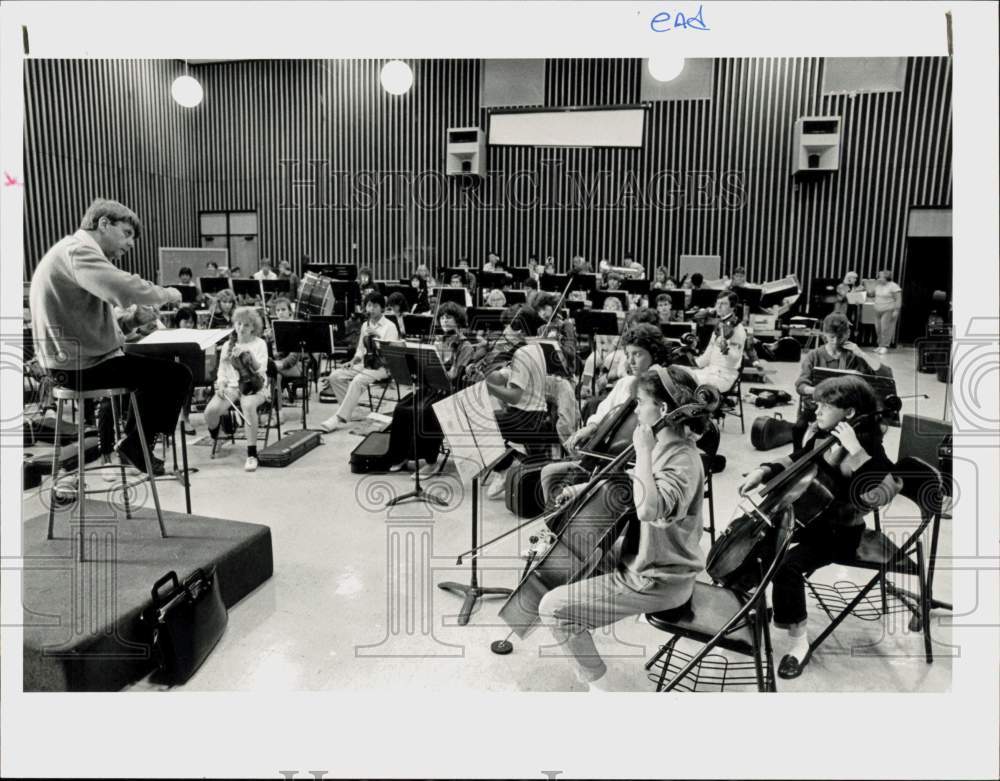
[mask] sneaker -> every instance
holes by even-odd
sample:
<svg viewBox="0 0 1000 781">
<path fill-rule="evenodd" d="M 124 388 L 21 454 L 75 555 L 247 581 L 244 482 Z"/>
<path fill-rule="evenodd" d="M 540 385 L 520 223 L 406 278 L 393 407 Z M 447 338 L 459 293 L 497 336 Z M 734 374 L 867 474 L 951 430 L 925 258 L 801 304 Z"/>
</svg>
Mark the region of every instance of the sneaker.
<svg viewBox="0 0 1000 781">
<path fill-rule="evenodd" d="M 191 425 L 186 423 L 185 422 L 183 430 L 186 436 L 194 436 L 197 432 L 195 428 Z"/>
<path fill-rule="evenodd" d="M 319 426 L 321 430 L 328 434 L 348 427 L 349 423 L 335 415 L 322 422 Z"/>
<path fill-rule="evenodd" d="M 879 354 L 883 355 L 888 353 L 888 349 L 885 347 L 880 347 L 875 351 Z"/>
<path fill-rule="evenodd" d="M 244 466 L 244 470 L 248 472 L 253 472 L 257 470 L 258 466 L 258 459 L 254 456 L 248 456 L 245 462 Z"/>
</svg>

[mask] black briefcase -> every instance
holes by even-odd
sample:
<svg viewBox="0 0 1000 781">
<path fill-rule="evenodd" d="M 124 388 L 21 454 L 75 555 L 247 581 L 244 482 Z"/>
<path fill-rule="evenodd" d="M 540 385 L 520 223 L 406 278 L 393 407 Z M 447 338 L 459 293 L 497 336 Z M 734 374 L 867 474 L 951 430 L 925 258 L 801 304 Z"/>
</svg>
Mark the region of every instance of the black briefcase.
<svg viewBox="0 0 1000 781">
<path fill-rule="evenodd" d="M 170 571 L 155 583 L 151 591 L 153 604 L 142 613 L 140 619 L 157 661 L 157 680 L 174 685 L 183 684 L 195 673 L 221 638 L 228 620 L 228 613 L 222 599 L 218 577 L 214 567 L 207 571 L 197 570 L 181 584 L 175 571 Z M 168 584 L 171 588 L 164 593 L 160 590 Z"/>
<path fill-rule="evenodd" d="M 760 416 L 754 420 L 751 430 L 751 444 L 756 450 L 766 451 L 793 442 L 793 435 L 794 423 L 783 419 L 779 412 L 772 416 Z"/>
</svg>

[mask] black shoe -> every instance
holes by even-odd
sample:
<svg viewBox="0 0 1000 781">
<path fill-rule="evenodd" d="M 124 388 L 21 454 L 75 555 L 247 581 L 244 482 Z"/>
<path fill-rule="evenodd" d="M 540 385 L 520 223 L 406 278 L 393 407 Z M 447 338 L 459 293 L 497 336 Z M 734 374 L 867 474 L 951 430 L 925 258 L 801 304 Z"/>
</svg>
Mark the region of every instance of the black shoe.
<svg viewBox="0 0 1000 781">
<path fill-rule="evenodd" d="M 801 675 L 803 666 L 796 657 L 790 654 L 786 654 L 781 659 L 778 670 L 778 676 L 783 679 L 787 680 L 796 678 Z"/>
<path fill-rule="evenodd" d="M 134 439 L 126 437 L 117 444 L 116 449 L 120 457 L 128 464 L 143 474 L 147 473 L 145 462 L 141 446 Z M 163 460 L 156 457 L 150 451 L 150 460 L 152 468 L 152 476 L 157 477 L 166 474 Z"/>
</svg>

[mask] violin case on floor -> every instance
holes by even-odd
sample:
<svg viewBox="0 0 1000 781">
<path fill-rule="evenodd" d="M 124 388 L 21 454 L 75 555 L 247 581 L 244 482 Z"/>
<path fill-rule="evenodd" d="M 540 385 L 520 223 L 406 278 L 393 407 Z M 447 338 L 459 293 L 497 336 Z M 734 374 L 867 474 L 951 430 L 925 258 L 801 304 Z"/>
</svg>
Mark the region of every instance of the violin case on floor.
<svg viewBox="0 0 1000 781">
<path fill-rule="evenodd" d="M 767 451 L 791 443 L 793 439 L 794 422 L 783 419 L 779 412 L 772 416 L 760 416 L 754 420 L 751 430 L 751 444 L 756 450 Z"/>
<path fill-rule="evenodd" d="M 259 451 L 258 456 L 258 462 L 260 466 L 277 467 L 284 467 L 292 463 L 322 443 L 322 432 L 310 430 L 298 430 L 286 435 L 279 440 Z"/>
<path fill-rule="evenodd" d="M 390 448 L 390 431 L 369 433 L 350 454 L 349 464 L 352 473 L 386 472 L 391 465 Z"/>
<path fill-rule="evenodd" d="M 551 462 L 549 460 L 536 460 L 517 461 L 506 471 L 504 496 L 506 508 L 520 517 L 527 518 L 539 515 L 544 510 L 544 502 L 540 480 L 542 468 Z"/>
</svg>

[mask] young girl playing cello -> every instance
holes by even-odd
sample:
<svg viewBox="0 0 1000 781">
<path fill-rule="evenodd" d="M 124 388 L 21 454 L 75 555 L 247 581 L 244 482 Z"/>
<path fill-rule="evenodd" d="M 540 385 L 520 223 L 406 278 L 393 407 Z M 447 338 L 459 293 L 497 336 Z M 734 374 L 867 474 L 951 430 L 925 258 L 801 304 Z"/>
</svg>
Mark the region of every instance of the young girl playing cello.
<svg viewBox="0 0 1000 781">
<path fill-rule="evenodd" d="M 696 576 L 705 568 L 705 557 L 699 544 L 703 529 L 702 504 L 704 478 L 701 458 L 693 440 L 698 423 L 665 426 L 655 433 L 652 427 L 662 416 L 693 399 L 688 377 L 679 367 L 654 367 L 640 378 L 637 387 L 637 424 L 633 437 L 636 464 L 630 475 L 638 523 L 638 534 L 627 535 L 615 569 L 612 573 L 555 588 L 544 596 L 539 607 L 539 618 L 549 627 L 557 643 L 564 645 L 573 661 L 577 677 L 592 691 L 607 691 L 606 667 L 596 649 L 590 632 L 594 629 L 633 615 L 682 607 L 691 600 Z"/>
<path fill-rule="evenodd" d="M 817 403 L 816 418 L 804 435 L 802 446 L 790 455 L 775 462 L 763 464 L 748 475 L 739 489 L 741 496 L 779 473 L 827 437 L 834 436 L 839 443 L 818 459 L 818 468 L 833 486 L 834 501 L 821 516 L 796 532 L 793 543 L 773 581 L 773 612 L 775 625 L 788 631 L 791 646 L 779 664 L 778 677 L 789 679 L 800 676 L 809 646 L 806 628 L 805 576 L 819 568 L 855 553 L 865 528 L 864 516 L 875 507 L 888 503 L 901 487 L 892 474 L 894 466 L 885 454 L 881 424 L 876 416 L 877 400 L 869 385 L 859 377 L 847 376 L 825 380 L 815 387 L 813 397 Z M 856 427 L 851 424 L 860 418 Z"/>
</svg>

